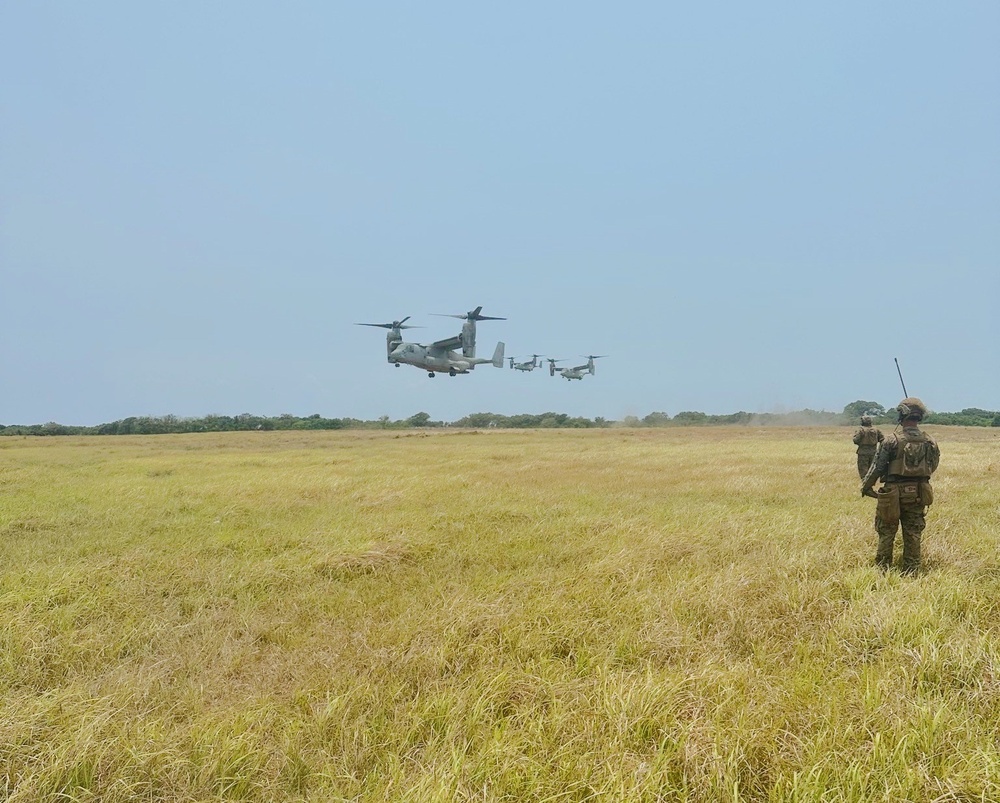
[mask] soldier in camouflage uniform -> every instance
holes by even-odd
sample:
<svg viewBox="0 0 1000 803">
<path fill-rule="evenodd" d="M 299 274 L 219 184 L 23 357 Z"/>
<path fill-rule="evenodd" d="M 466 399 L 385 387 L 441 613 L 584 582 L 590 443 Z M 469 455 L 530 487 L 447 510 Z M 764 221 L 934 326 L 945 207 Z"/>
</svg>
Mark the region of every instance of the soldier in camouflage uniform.
<svg viewBox="0 0 1000 803">
<path fill-rule="evenodd" d="M 902 525 L 902 572 L 912 575 L 919 570 L 921 561 L 921 538 L 925 525 L 925 511 L 934 499 L 930 479 L 939 464 L 940 452 L 937 443 L 918 427 L 926 412 L 926 406 L 916 397 L 908 397 L 898 405 L 897 410 L 902 431 L 893 433 L 885 439 L 872 464 L 862 481 L 861 492 L 863 496 L 872 496 L 878 500 L 875 519 L 875 528 L 878 535 L 876 565 L 884 571 L 891 566 L 896 532 Z M 878 479 L 883 483 L 876 493 L 871 489 Z"/>
<path fill-rule="evenodd" d="M 884 440 L 884 434 L 877 428 L 873 427 L 873 421 L 871 416 L 865 415 L 860 418 L 861 425 L 853 437 L 853 442 L 857 447 L 857 466 L 860 478 L 864 479 L 874 459 L 878 447 Z"/>
</svg>

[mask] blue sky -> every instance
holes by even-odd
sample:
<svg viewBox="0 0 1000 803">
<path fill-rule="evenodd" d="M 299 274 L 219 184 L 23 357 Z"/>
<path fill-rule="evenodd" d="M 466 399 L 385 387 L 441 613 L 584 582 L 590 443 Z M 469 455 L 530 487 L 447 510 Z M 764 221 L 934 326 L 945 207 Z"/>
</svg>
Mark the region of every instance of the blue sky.
<svg viewBox="0 0 1000 803">
<path fill-rule="evenodd" d="M 0 324 L 0 423 L 96 424 L 135 415 L 277 414 L 405 418 L 421 410 L 446 421 L 474 412 L 558 412 L 615 419 L 652 412 L 836 410 L 859 398 L 893 405 L 902 395 L 892 358 L 898 357 L 909 389 L 938 411 L 1000 407 L 1000 5 L 992 1 L 951 3 L 503 3 L 41 2 L 4 4 L 0 14 Z M 479 355 L 503 339 L 509 355 L 544 354 L 574 362 L 587 353 L 608 354 L 582 383 L 484 366 L 455 379 L 387 365 L 383 331 L 353 324 L 411 317 L 413 338 L 426 343 L 456 333 L 459 322 L 429 313 L 461 313 L 476 307 L 507 320 L 479 324 Z"/>
</svg>

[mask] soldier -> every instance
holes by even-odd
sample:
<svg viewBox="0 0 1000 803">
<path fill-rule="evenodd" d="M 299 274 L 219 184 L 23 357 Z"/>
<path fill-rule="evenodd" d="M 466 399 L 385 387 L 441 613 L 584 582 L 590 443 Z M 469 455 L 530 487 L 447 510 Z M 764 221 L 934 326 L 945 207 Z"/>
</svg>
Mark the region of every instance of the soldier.
<svg viewBox="0 0 1000 803">
<path fill-rule="evenodd" d="M 873 427 L 873 421 L 871 415 L 864 415 L 860 418 L 861 425 L 853 437 L 853 442 L 857 447 L 857 466 L 860 479 L 864 478 L 873 461 L 878 447 L 884 440 L 884 435 L 879 429 Z"/>
<path fill-rule="evenodd" d="M 930 477 L 939 465 L 940 452 L 937 443 L 918 427 L 926 412 L 926 406 L 916 397 L 907 397 L 896 408 L 902 431 L 893 433 L 885 439 L 872 464 L 862 481 L 861 492 L 863 496 L 872 496 L 878 500 L 875 518 L 875 528 L 878 535 L 876 565 L 884 571 L 892 565 L 894 541 L 897 530 L 902 524 L 902 572 L 913 575 L 920 569 L 921 555 L 921 536 L 925 526 L 925 509 L 933 502 L 933 494 Z M 871 490 L 876 480 L 881 480 L 882 484 L 877 493 Z"/>
</svg>

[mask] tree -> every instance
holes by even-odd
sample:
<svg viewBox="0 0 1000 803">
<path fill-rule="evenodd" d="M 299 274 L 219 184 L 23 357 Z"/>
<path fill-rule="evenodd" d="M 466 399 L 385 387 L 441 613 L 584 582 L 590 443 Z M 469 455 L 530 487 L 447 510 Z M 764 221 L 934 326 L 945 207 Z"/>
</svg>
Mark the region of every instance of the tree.
<svg viewBox="0 0 1000 803">
<path fill-rule="evenodd" d="M 869 415 L 873 417 L 883 417 L 886 413 L 885 408 L 880 404 L 871 401 L 857 400 L 845 406 L 843 412 L 843 416 L 850 421 L 855 421 L 864 415 Z"/>
<path fill-rule="evenodd" d="M 453 423 L 457 427 L 482 428 L 487 428 L 498 416 L 492 413 L 487 412 L 483 413 L 476 413 L 470 414 Z"/>
</svg>

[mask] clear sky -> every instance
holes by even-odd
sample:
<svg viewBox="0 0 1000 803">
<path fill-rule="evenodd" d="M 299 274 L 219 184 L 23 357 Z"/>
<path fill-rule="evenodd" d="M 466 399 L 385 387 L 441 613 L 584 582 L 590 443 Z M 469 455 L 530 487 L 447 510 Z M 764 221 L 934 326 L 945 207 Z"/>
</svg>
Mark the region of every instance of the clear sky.
<svg viewBox="0 0 1000 803">
<path fill-rule="evenodd" d="M 858 398 L 893 406 L 902 396 L 892 357 L 899 357 L 908 390 L 939 412 L 1000 405 L 1000 3 L 980 2 L 547 3 L 131 2 L 37 2 L 0 6 L 0 423 L 93 425 L 135 415 L 288 414 L 397 419 L 422 411 L 446 421 L 474 412 L 561 412 L 592 418 L 694 410 L 710 413 L 839 410 Z M 499 338 L 514 357 L 538 352 L 574 363 L 585 353 L 608 354 L 582 383 L 484 366 L 456 379 L 386 364 L 384 331 L 353 324 L 411 317 L 406 335 L 425 343 L 457 333 L 460 322 L 429 313 L 462 313 L 477 306 L 506 320 L 479 324 L 479 355 L 490 355 Z"/>
</svg>

